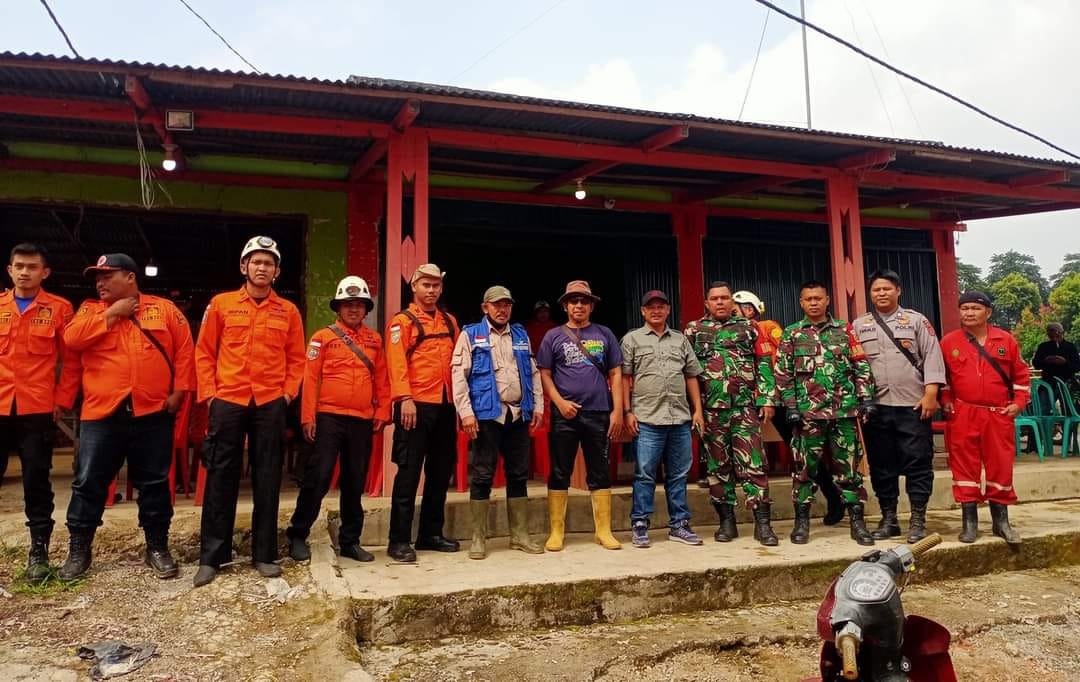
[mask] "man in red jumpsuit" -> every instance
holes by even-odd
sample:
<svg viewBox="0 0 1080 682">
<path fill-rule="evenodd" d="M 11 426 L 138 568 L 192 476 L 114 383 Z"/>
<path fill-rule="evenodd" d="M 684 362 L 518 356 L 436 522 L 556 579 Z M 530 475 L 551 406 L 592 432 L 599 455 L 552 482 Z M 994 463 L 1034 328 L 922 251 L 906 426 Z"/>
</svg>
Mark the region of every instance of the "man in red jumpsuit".
<svg viewBox="0 0 1080 682">
<path fill-rule="evenodd" d="M 953 478 L 953 498 L 963 506 L 963 526 L 959 541 L 969 543 L 976 541 L 978 517 L 977 504 L 986 499 L 989 503 L 994 533 L 1011 545 L 1018 545 L 1022 539 L 1009 525 L 1007 505 L 1016 503 L 1017 497 L 1013 488 L 1014 420 L 1030 399 L 1030 374 L 1016 341 L 1011 334 L 988 323 L 992 310 L 992 302 L 986 294 L 979 292 L 966 292 L 960 296 L 961 329 L 950 332 L 941 341 L 948 381 L 942 392 L 941 402 L 947 415 L 946 438 L 949 445 L 949 463 Z M 985 468 L 985 493 L 979 484 Z"/>
</svg>

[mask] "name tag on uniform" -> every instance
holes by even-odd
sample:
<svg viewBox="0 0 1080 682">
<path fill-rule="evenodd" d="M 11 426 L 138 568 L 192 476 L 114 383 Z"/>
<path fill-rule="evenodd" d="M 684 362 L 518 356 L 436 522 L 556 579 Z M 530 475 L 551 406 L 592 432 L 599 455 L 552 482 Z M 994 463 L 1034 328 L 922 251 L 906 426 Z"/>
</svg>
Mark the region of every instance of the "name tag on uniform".
<svg viewBox="0 0 1080 682">
<path fill-rule="evenodd" d="M 512 345 L 513 351 L 527 351 L 531 349 L 528 343 L 520 343 Z"/>
</svg>

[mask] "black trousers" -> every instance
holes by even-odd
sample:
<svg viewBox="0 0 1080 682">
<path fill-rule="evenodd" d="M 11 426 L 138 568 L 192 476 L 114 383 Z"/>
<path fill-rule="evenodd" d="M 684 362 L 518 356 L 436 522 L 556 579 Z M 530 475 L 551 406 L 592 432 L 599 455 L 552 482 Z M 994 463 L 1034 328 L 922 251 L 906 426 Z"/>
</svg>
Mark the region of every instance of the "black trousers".
<svg viewBox="0 0 1080 682">
<path fill-rule="evenodd" d="M 921 420 L 919 412 L 907 406 L 896 407 L 879 405 L 877 415 L 863 426 L 870 472 L 875 494 L 881 502 L 895 502 L 899 497 L 899 475 L 904 474 L 906 481 L 906 492 L 912 504 L 926 504 L 932 492 L 934 475 L 933 470 L 933 437 L 930 420 Z"/>
<path fill-rule="evenodd" d="M 549 441 L 551 464 L 548 488 L 552 490 L 568 490 L 578 448 L 582 449 L 586 467 L 586 479 L 589 490 L 606 489 L 611 488 L 608 450 L 609 444 L 607 433 L 610 421 L 610 413 L 605 411 L 579 411 L 573 419 L 566 419 L 556 408 L 552 413 Z"/>
<path fill-rule="evenodd" d="M 520 418 L 512 422 L 509 408 L 503 424 L 493 420 L 478 421 L 478 437 L 473 441 L 472 458 L 470 465 L 470 499 L 489 500 L 499 452 L 503 454 L 508 498 L 526 497 L 529 474 L 530 450 L 529 423 Z"/>
<path fill-rule="evenodd" d="M 283 461 L 283 446 L 287 405 L 283 397 L 260 406 L 235 404 L 219 399 L 213 400 L 209 413 L 209 427 L 203 450 L 203 461 L 207 474 L 201 521 L 201 543 L 200 564 L 216 567 L 232 561 L 232 543 L 240 481 L 245 437 L 251 462 L 253 499 L 252 530 L 252 560 L 268 564 L 278 559 L 277 522 Z"/>
<path fill-rule="evenodd" d="M 449 483 L 456 464 L 456 414 L 452 403 L 445 402 L 440 404 L 416 402 L 417 420 L 411 431 L 401 428 L 400 403 L 395 406 L 392 460 L 398 467 L 392 491 L 389 544 L 411 543 L 411 531 L 420 476 L 424 475 L 425 481 L 420 511 L 418 537 L 433 537 L 442 535 L 445 516 L 445 505 Z"/>
<path fill-rule="evenodd" d="M 50 481 L 50 474 L 56 429 L 51 413 L 23 415 L 15 415 L 15 405 L 13 400 L 11 416 L 0 417 L 0 479 L 6 469 L 9 453 L 17 452 L 21 462 L 24 499 L 24 508 L 28 526 L 32 534 L 49 535 L 53 528 L 54 497 Z"/>
<path fill-rule="evenodd" d="M 364 516 L 361 499 L 366 480 L 374 433 L 372 420 L 351 416 L 327 413 L 316 413 L 316 437 L 307 460 L 299 495 L 287 534 L 291 537 L 306 539 L 320 512 L 322 502 L 329 490 L 335 464 L 340 460 L 341 464 L 339 480 L 341 524 L 339 534 L 339 546 L 358 545 L 363 526 Z"/>
<path fill-rule="evenodd" d="M 129 410 L 130 402 L 126 400 L 114 414 L 104 419 L 82 421 L 75 477 L 72 486 L 72 493 L 67 512 L 67 524 L 70 529 L 94 529 L 101 525 L 109 487 L 126 459 L 128 466 L 128 474 L 138 492 L 137 502 L 139 522 L 147 533 L 167 533 L 173 513 L 168 477 L 172 462 L 173 415 L 165 411 L 134 417 Z"/>
</svg>

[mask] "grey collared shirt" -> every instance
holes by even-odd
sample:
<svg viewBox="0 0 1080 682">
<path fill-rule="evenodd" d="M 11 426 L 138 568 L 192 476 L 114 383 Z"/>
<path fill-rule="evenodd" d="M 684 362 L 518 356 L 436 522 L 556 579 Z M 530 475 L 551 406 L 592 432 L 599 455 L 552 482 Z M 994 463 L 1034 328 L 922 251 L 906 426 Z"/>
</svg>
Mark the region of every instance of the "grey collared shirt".
<svg viewBox="0 0 1080 682">
<path fill-rule="evenodd" d="M 876 387 L 876 402 L 888 406 L 915 406 L 923 397 L 925 385 L 946 383 L 945 368 L 939 341 L 929 321 L 921 314 L 912 310 L 899 307 L 890 315 L 882 315 L 883 321 L 889 326 L 898 342 L 914 355 L 919 364 L 917 369 L 895 345 L 877 323 L 872 313 L 867 313 L 857 318 L 854 324 L 854 331 L 864 349 L 871 367 Z"/>
<path fill-rule="evenodd" d="M 703 370 L 688 340 L 681 332 L 667 328 L 659 335 L 647 325 L 627 333 L 620 342 L 623 358 L 622 373 L 634 377 L 629 408 L 641 423 L 658 426 L 682 424 L 690 421 L 692 414 L 687 393 L 686 378 L 698 376 Z"/>
</svg>

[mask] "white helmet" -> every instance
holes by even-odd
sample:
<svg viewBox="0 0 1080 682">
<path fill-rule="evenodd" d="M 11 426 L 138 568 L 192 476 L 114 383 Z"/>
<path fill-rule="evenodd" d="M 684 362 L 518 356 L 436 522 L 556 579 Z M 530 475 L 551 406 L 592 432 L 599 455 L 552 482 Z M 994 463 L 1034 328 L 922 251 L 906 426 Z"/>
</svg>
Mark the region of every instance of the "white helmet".
<svg viewBox="0 0 1080 682">
<path fill-rule="evenodd" d="M 256 236 L 248 240 L 243 249 L 241 255 L 241 262 L 252 253 L 262 251 L 272 254 L 276 258 L 279 265 L 280 265 L 282 258 L 276 241 L 269 237 L 265 236 Z"/>
<path fill-rule="evenodd" d="M 757 310 L 759 314 L 765 314 L 765 305 L 754 293 L 744 290 L 736 292 L 733 296 L 734 302 L 738 304 L 748 304 L 754 306 Z"/>
<path fill-rule="evenodd" d="M 330 308 L 336 312 L 339 304 L 343 302 L 359 300 L 365 302 L 368 312 L 374 307 L 374 302 L 370 293 L 369 287 L 365 280 L 360 277 L 350 275 L 342 279 L 339 283 L 335 296 L 330 302 Z"/>
</svg>

